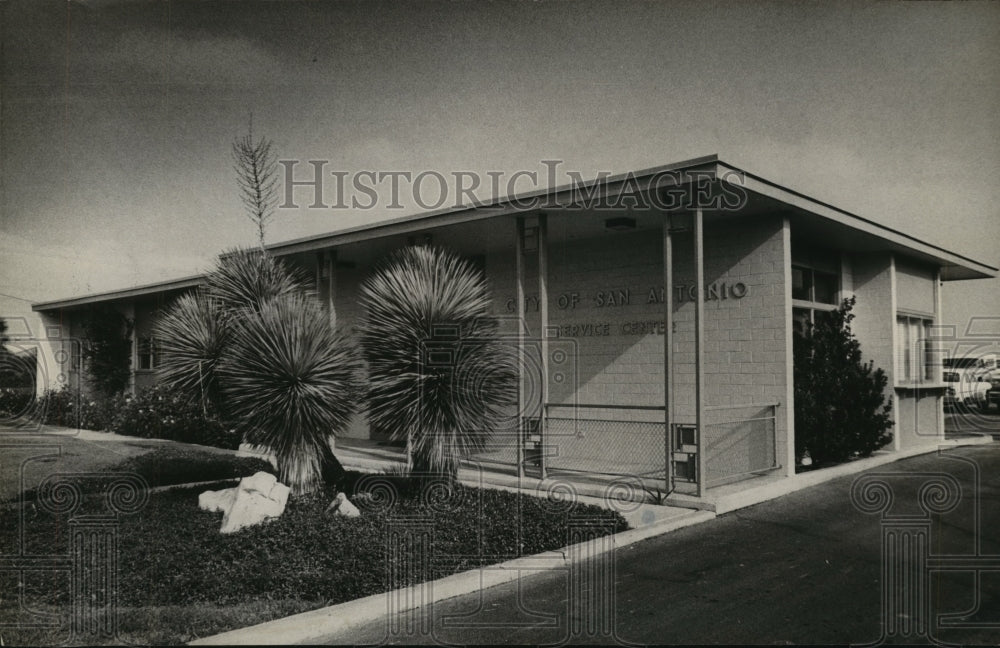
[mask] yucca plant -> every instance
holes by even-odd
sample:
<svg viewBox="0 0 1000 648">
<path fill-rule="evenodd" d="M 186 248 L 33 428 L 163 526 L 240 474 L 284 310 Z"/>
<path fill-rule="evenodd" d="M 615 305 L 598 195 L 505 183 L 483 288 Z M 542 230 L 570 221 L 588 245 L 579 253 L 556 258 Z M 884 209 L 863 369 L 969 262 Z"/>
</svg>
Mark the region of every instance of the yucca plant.
<svg viewBox="0 0 1000 648">
<path fill-rule="evenodd" d="M 220 305 L 223 310 L 242 308 L 259 309 L 263 303 L 273 298 L 300 292 L 304 290 L 305 278 L 299 273 L 260 249 L 230 249 L 221 254 L 217 265 L 206 277 L 206 288 L 208 295 Z"/>
<path fill-rule="evenodd" d="M 259 310 L 261 304 L 276 297 L 300 292 L 304 285 L 302 277 L 261 249 L 230 249 L 221 254 L 214 268 L 207 273 L 204 287 L 196 294 L 182 296 L 162 315 L 154 328 L 154 334 L 160 343 L 160 365 L 157 370 L 163 383 L 191 397 L 218 407 L 222 404 L 219 397 L 216 370 L 218 361 L 225 350 L 229 332 L 236 323 L 233 318 L 239 309 Z"/>
<path fill-rule="evenodd" d="M 316 487 L 321 477 L 332 482 L 343 470 L 329 446 L 329 439 L 346 425 L 356 405 L 358 358 L 354 347 L 335 331 L 320 306 L 304 295 L 304 279 L 263 250 L 228 250 L 209 274 L 201 293 L 180 297 L 161 317 L 155 329 L 161 350 L 159 373 L 164 384 L 212 405 L 244 434 L 245 441 L 274 451 L 278 459 L 280 478 L 298 494 Z"/>
<path fill-rule="evenodd" d="M 516 373 L 497 335 L 497 321 L 490 316 L 490 293 L 484 275 L 466 260 L 437 246 L 406 247 L 392 254 L 361 287 L 361 302 L 367 313 L 360 327 L 361 343 L 369 368 L 368 414 L 371 423 L 389 432 L 394 440 L 406 439 L 410 469 L 455 478 L 461 458 L 482 449 L 504 415 L 502 411 L 516 396 Z"/>
<path fill-rule="evenodd" d="M 219 307 L 218 303 L 202 293 L 184 295 L 177 299 L 167 311 L 161 315 L 154 327 L 154 335 L 159 342 L 160 356 L 159 375 L 161 383 L 200 403 L 205 411 L 209 403 L 216 407 L 220 405 L 217 374 L 218 363 L 225 350 L 230 328 L 226 312 Z"/>
<path fill-rule="evenodd" d="M 244 309 L 238 314 L 239 325 L 232 327 L 232 337 L 219 369 L 227 409 L 237 420 L 247 442 L 268 447 L 276 454 L 280 482 L 291 487 L 293 494 L 309 492 L 319 486 L 324 468 L 333 457 L 329 443 L 330 435 L 346 427 L 354 410 L 360 363 L 348 342 L 330 324 L 328 316 L 314 300 L 300 294 L 289 294 L 262 302 L 257 310 Z"/>
</svg>

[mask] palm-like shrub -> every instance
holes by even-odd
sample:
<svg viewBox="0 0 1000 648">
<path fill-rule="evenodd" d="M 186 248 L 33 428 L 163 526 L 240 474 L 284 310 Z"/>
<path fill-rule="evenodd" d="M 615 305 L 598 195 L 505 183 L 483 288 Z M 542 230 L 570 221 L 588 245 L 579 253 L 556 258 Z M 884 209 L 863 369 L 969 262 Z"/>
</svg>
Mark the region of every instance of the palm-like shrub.
<svg viewBox="0 0 1000 648">
<path fill-rule="evenodd" d="M 244 310 L 240 325 L 233 328 L 231 342 L 219 368 L 227 410 L 237 419 L 246 441 L 270 448 L 276 455 L 281 481 L 292 488 L 293 493 L 308 492 L 318 486 L 324 464 L 332 454 L 329 443 L 330 434 L 347 426 L 354 409 L 355 393 L 360 367 L 358 359 L 342 336 L 330 325 L 328 317 L 315 301 L 300 295 L 288 295 L 263 302 L 257 311 Z"/>
<path fill-rule="evenodd" d="M 220 257 L 216 268 L 206 276 L 206 288 L 209 295 L 225 310 L 246 307 L 256 311 L 267 301 L 276 297 L 302 292 L 305 284 L 304 277 L 286 265 L 275 259 L 271 255 L 260 249 L 232 249 L 224 252 Z"/>
<path fill-rule="evenodd" d="M 217 407 L 220 402 L 216 367 L 225 350 L 230 328 L 226 315 L 217 302 L 201 293 L 181 296 L 158 320 L 154 328 L 154 335 L 159 341 L 161 360 L 159 371 L 161 382 L 172 389 L 202 404 L 204 410 L 209 402 Z"/>
<path fill-rule="evenodd" d="M 410 468 L 415 472 L 429 472 L 454 477 L 462 457 L 482 449 L 504 414 L 501 410 L 515 400 L 517 375 L 497 335 L 497 323 L 490 315 L 490 294 L 483 274 L 468 262 L 438 247 L 421 246 L 404 248 L 391 255 L 361 287 L 361 301 L 367 312 L 360 329 L 362 347 L 369 366 L 369 416 L 371 423 L 389 432 L 394 440 L 406 439 Z"/>
<path fill-rule="evenodd" d="M 342 470 L 329 445 L 329 439 L 346 425 L 357 403 L 356 384 L 359 360 L 353 347 L 334 329 L 319 305 L 304 296 L 304 280 L 263 250 L 230 250 L 222 255 L 216 268 L 208 273 L 203 293 L 181 297 L 161 317 L 154 331 L 161 344 L 159 375 L 165 385 L 211 405 L 241 431 L 248 442 L 270 448 L 277 456 L 281 480 L 298 494 L 317 486 L 321 477 L 335 479 Z"/>
<path fill-rule="evenodd" d="M 199 294 L 181 296 L 159 319 L 153 333 L 159 341 L 161 357 L 158 370 L 161 381 L 171 388 L 216 405 L 220 404 L 216 367 L 227 346 L 229 333 L 238 323 L 239 313 L 244 310 L 256 313 L 265 302 L 281 296 L 295 294 L 305 289 L 302 277 L 261 249 L 231 249 L 221 254 L 215 267 L 206 275 L 205 286 Z"/>
</svg>

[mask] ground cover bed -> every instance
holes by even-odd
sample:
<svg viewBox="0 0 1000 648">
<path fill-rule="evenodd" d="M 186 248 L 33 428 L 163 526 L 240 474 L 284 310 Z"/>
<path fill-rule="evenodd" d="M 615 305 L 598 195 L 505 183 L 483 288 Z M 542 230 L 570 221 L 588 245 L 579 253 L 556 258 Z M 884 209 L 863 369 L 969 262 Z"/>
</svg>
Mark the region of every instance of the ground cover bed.
<svg viewBox="0 0 1000 648">
<path fill-rule="evenodd" d="M 309 496 L 291 499 L 282 517 L 231 535 L 220 535 L 221 514 L 200 511 L 196 500 L 205 487 L 178 489 L 152 494 L 140 511 L 118 517 L 118 640 L 127 643 L 155 644 L 187 642 L 196 638 L 374 594 L 525 555 L 537 553 L 628 528 L 620 515 L 597 507 L 538 499 L 524 494 L 426 481 L 420 484 L 397 476 L 368 476 L 349 472 L 339 486 L 355 500 L 363 515 L 357 518 L 340 517 L 326 510 L 336 491 L 332 488 Z M 68 623 L 70 606 L 69 573 L 43 572 L 0 572 L 0 616 L 23 627 L 0 630 L 5 645 L 62 643 L 72 639 Z M 0 541 L 5 553 L 17 547 L 23 515 L 23 552 L 38 555 L 68 555 L 69 517 L 29 507 L 0 510 Z M 50 613 L 54 628 L 32 629 L 23 626 L 41 617 L 24 612 Z M 85 501 L 77 515 L 103 505 L 95 499 Z M 13 593 L 23 591 L 20 603 Z"/>
</svg>

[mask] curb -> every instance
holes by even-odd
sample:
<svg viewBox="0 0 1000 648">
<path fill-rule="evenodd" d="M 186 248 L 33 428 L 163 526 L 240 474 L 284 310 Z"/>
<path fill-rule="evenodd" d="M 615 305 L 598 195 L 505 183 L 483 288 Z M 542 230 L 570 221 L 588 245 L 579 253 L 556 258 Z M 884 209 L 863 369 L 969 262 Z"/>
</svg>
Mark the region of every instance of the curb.
<svg viewBox="0 0 1000 648">
<path fill-rule="evenodd" d="M 767 485 L 749 489 L 721 498 L 715 502 L 714 511 L 719 515 L 781 497 L 828 481 L 920 455 L 933 453 L 961 446 L 988 445 L 995 442 L 988 436 L 938 442 L 933 445 L 891 452 L 796 475 Z M 669 500 L 668 504 L 676 506 L 680 504 Z"/>
<path fill-rule="evenodd" d="M 238 483 L 243 477 L 237 477 L 233 478 L 222 478 L 214 480 L 163 485 L 152 487 L 148 487 L 145 491 L 149 494 L 154 494 L 179 489 Z M 37 498 L 25 499 L 22 498 L 17 500 L 0 501 L 0 509 L 6 509 L 11 510 L 18 509 L 22 509 L 28 506 L 37 504 Z M 106 497 L 106 494 L 101 492 L 89 492 L 80 494 L 84 500 L 91 501 Z"/>
<path fill-rule="evenodd" d="M 573 564 L 663 534 L 715 518 L 717 514 L 707 511 L 691 512 L 641 528 L 601 537 L 540 554 L 520 558 L 455 574 L 439 579 L 323 608 L 302 613 L 192 641 L 188 645 L 281 645 L 319 642 L 321 638 L 383 618 L 392 613 L 404 612 L 520 579 L 522 571 L 537 572 L 567 569 Z"/>
</svg>

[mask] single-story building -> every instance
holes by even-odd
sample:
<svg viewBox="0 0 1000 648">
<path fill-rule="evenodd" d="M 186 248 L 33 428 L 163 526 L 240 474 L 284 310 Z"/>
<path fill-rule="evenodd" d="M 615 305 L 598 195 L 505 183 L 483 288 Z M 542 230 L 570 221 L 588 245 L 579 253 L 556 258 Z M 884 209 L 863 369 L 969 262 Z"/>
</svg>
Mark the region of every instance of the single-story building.
<svg viewBox="0 0 1000 648">
<path fill-rule="evenodd" d="M 267 246 L 274 255 L 310 274 L 315 295 L 338 325 L 350 328 L 359 318 L 358 287 L 376 263 L 395 248 L 429 241 L 463 253 L 483 269 L 494 290 L 494 311 L 519 358 L 522 376 L 521 417 L 480 459 L 521 466 L 523 452 L 531 469 L 637 475 L 698 496 L 713 486 L 764 473 L 791 475 L 795 472 L 792 348 L 797 329 L 851 295 L 857 298 L 853 328 L 865 358 L 888 373 L 887 396 L 893 400 L 894 450 L 934 443 L 943 438 L 943 383 L 929 340 L 941 318 L 940 282 L 995 277 L 997 269 L 810 198 L 711 156 L 462 208 L 421 214 Z M 133 389 L 154 383 L 158 353 L 150 332 L 158 310 L 201 282 L 199 277 L 35 304 L 52 344 L 42 354 L 47 385 L 79 382 L 79 312 L 99 302 L 111 303 L 134 322 Z M 347 436 L 377 438 L 361 413 Z"/>
</svg>

